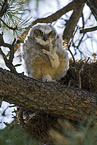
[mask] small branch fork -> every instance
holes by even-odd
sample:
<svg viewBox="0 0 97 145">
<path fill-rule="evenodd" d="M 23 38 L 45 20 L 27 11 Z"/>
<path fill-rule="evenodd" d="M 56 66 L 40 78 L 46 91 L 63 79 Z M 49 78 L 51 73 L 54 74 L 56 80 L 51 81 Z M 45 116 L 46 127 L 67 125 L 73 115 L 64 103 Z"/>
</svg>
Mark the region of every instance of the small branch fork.
<svg viewBox="0 0 97 145">
<path fill-rule="evenodd" d="M 14 27 L 12 27 L 8 26 L 0 17 L 0 21 L 2 21 L 5 26 L 10 29 L 14 31 L 17 30 L 17 25 Z"/>
<path fill-rule="evenodd" d="M 15 73 L 16 74 L 17 73 L 14 65 L 12 64 L 14 56 L 14 45 L 16 41 L 16 40 L 15 38 L 12 44 L 8 44 L 4 42 L 3 38 L 3 34 L 4 33 L 0 34 L 0 45 L 1 46 L 6 47 L 8 47 L 10 49 L 9 56 L 9 60 L 2 50 L 1 47 L 0 48 L 0 53 L 2 56 L 4 60 L 6 65 L 10 70 L 10 71 Z"/>
</svg>

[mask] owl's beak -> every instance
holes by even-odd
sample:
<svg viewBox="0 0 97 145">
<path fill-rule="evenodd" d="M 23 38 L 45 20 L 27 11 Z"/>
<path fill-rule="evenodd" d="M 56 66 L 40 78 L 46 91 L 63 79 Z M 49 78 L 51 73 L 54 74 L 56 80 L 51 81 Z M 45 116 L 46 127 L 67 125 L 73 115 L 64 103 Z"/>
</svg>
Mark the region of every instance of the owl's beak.
<svg viewBox="0 0 97 145">
<path fill-rule="evenodd" d="M 43 40 L 46 41 L 47 41 L 48 38 L 47 35 L 43 35 Z"/>
</svg>

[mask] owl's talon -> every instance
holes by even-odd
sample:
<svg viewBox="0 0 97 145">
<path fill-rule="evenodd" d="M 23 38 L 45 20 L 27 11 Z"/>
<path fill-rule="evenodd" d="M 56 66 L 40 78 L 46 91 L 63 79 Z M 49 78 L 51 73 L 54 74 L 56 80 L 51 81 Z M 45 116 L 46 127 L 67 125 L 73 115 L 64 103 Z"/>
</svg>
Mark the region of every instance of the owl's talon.
<svg viewBox="0 0 97 145">
<path fill-rule="evenodd" d="M 54 68 L 58 68 L 59 64 L 60 64 L 59 59 L 59 58 L 56 52 L 57 48 L 56 46 L 53 50 L 51 38 L 50 40 L 50 44 L 49 51 L 48 51 L 44 49 L 42 49 L 42 51 L 43 53 L 48 55 L 52 66 Z"/>
<path fill-rule="evenodd" d="M 50 53 L 50 52 L 44 49 L 42 49 L 42 51 L 43 53 L 48 55 L 49 57 Z"/>
</svg>

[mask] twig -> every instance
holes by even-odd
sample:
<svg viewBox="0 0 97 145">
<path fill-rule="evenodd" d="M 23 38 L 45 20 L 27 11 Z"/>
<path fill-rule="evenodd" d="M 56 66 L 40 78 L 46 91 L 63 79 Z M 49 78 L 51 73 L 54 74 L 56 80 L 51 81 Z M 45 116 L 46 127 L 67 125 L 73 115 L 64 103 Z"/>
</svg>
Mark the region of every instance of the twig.
<svg viewBox="0 0 97 145">
<path fill-rule="evenodd" d="M 80 53 L 81 55 L 82 53 L 80 49 L 79 51 L 79 47 L 82 41 L 85 34 L 83 34 L 83 35 L 79 41 L 77 47 L 73 41 L 72 44 L 73 48 L 74 46 L 75 52 L 76 54 L 76 48 Z"/>
<path fill-rule="evenodd" d="M 84 15 L 82 11 L 82 28 L 84 28 L 85 24 Z"/>
<path fill-rule="evenodd" d="M 63 42 L 63 48 L 67 49 L 66 48 L 67 48 L 68 52 L 69 51 L 73 59 L 73 60 L 75 64 L 75 59 L 73 54 L 71 50 L 70 49 L 70 45 L 67 45 L 67 41 L 65 39 Z"/>
<path fill-rule="evenodd" d="M 84 29 L 81 29 L 80 32 L 81 33 L 91 32 L 97 30 L 97 26 L 93 27 Z"/>
<path fill-rule="evenodd" d="M 75 59 L 73 54 L 69 47 L 68 46 L 68 50 L 70 53 L 75 64 Z"/>
<path fill-rule="evenodd" d="M 2 56 L 4 60 L 6 65 L 11 71 L 11 72 L 15 72 L 13 73 L 17 74 L 16 70 L 13 64 L 12 65 L 12 61 L 10 61 L 10 56 L 8 60 L 5 54 L 4 54 L 1 48 L 0 49 L 0 53 Z"/>
<path fill-rule="evenodd" d="M 18 123 L 19 123 L 19 121 L 23 122 L 21 123 L 24 124 L 23 115 L 23 109 L 24 108 L 20 107 L 18 112 L 18 109 L 16 113 L 16 118 L 14 122 L 15 124 L 14 123 L 14 128 L 16 128 Z"/>
<path fill-rule="evenodd" d="M 12 27 L 8 26 L 0 17 L 0 22 L 1 20 L 4 24 L 4 25 L 10 29 L 15 31 L 16 29 L 17 31 L 17 25 L 14 27 Z"/>
<path fill-rule="evenodd" d="M 84 64 L 83 63 L 81 69 L 79 71 L 79 89 L 80 91 L 82 87 L 81 84 L 81 75 L 80 75 L 83 70 L 83 69 L 85 65 L 88 61 L 90 58 L 89 56 L 87 60 Z"/>
<path fill-rule="evenodd" d="M 7 47 L 10 49 L 11 49 L 12 45 L 4 42 L 3 38 L 3 34 L 4 33 L 0 34 L 0 46 Z"/>
<path fill-rule="evenodd" d="M 73 59 L 73 60 L 75 64 L 75 59 L 73 54 L 71 50 L 70 49 L 71 44 L 73 47 L 73 40 L 76 33 L 78 29 L 78 28 L 77 26 L 75 31 L 74 31 L 72 39 L 70 40 L 68 45 L 68 49 Z"/>
<path fill-rule="evenodd" d="M 7 47 L 10 49 L 9 56 L 9 60 L 7 57 L 3 52 L 1 48 L 0 49 L 0 53 L 2 56 L 4 60 L 6 65 L 12 72 L 17 73 L 14 65 L 12 64 L 14 56 L 14 45 L 16 40 L 15 38 L 12 44 L 8 44 L 4 42 L 3 38 L 3 34 L 4 33 L 0 34 L 0 46 Z"/>
<path fill-rule="evenodd" d="M 0 53 L 2 56 L 5 62 L 7 63 L 8 60 L 7 60 L 6 56 L 3 52 L 1 48 L 0 49 Z"/>
<path fill-rule="evenodd" d="M 16 40 L 15 38 L 10 48 L 10 55 L 9 59 L 10 63 L 12 63 L 14 56 L 14 45 Z"/>
</svg>

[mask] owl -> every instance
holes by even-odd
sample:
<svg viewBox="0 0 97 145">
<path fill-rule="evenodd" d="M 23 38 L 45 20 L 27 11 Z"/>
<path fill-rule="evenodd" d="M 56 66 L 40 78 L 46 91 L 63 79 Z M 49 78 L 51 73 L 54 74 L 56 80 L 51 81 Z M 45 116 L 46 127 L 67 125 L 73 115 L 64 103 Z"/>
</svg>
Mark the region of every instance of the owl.
<svg viewBox="0 0 97 145">
<path fill-rule="evenodd" d="M 50 24 L 45 24 L 37 24 L 32 27 L 29 35 L 23 46 L 23 52 L 24 60 L 27 72 L 29 76 L 35 79 L 42 81 L 52 81 L 59 80 L 64 76 L 65 76 L 67 71 L 69 67 L 69 62 L 68 55 L 67 51 L 63 48 L 62 38 L 58 35 L 54 27 Z"/>
</svg>

